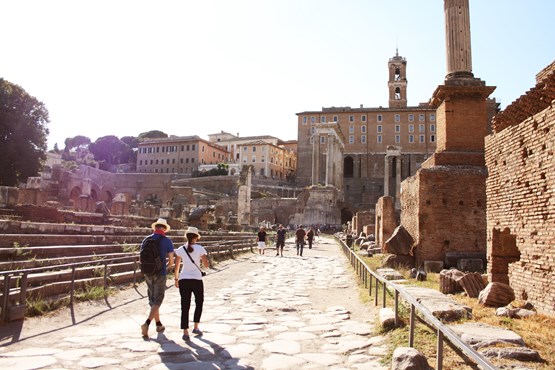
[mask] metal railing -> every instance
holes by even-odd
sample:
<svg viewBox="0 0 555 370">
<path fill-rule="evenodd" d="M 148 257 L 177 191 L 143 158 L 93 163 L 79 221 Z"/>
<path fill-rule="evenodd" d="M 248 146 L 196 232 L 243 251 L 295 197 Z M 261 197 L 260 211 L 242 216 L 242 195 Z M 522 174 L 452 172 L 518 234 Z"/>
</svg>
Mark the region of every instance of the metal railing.
<svg viewBox="0 0 555 370">
<path fill-rule="evenodd" d="M 105 291 L 108 285 L 109 265 L 122 262 L 133 262 L 132 266 L 133 272 L 133 284 L 136 285 L 139 274 L 138 268 L 139 266 L 139 256 L 138 251 L 140 244 L 138 244 L 136 252 L 130 252 L 128 256 L 104 258 L 100 254 L 93 259 L 85 261 L 61 264 L 55 264 L 46 266 L 4 271 L 0 271 L 0 283 L 3 285 L 1 303 L 0 307 L 1 311 L 0 319 L 3 321 L 9 319 L 8 314 L 10 309 L 14 307 L 24 310 L 27 297 L 27 291 L 29 284 L 29 275 L 64 270 L 71 270 L 71 279 L 64 281 L 70 283 L 70 305 L 73 305 L 75 289 L 76 275 L 76 271 L 80 268 L 84 267 L 103 266 L 103 272 L 102 283 Z M 232 241 L 214 242 L 207 242 L 205 248 L 208 253 L 209 260 L 212 255 L 233 258 L 234 253 L 248 251 L 253 252 L 254 241 L 240 240 L 230 240 Z M 12 300 L 19 303 L 14 306 L 10 306 L 10 296 L 17 296 Z"/>
<path fill-rule="evenodd" d="M 399 295 L 410 305 L 409 328 L 409 347 L 414 347 L 414 342 L 416 318 L 416 312 L 423 318 L 425 322 L 436 330 L 437 334 L 437 370 L 443 370 L 443 350 L 444 340 L 448 340 L 453 345 L 459 349 L 470 359 L 483 369 L 492 370 L 499 369 L 492 364 L 483 356 L 467 344 L 451 329 L 439 320 L 424 306 L 420 303 L 408 292 L 401 286 L 390 281 L 379 275 L 368 267 L 364 261 L 349 247 L 341 240 L 341 239 L 336 238 L 342 247 L 345 254 L 349 259 L 356 273 L 363 283 L 365 288 L 368 288 L 369 295 L 372 296 L 372 290 L 375 289 L 374 296 L 374 305 L 378 307 L 381 286 L 382 307 L 385 308 L 387 300 L 387 292 L 392 292 L 394 300 L 394 320 L 396 328 L 399 324 L 399 307 L 400 309 Z"/>
</svg>

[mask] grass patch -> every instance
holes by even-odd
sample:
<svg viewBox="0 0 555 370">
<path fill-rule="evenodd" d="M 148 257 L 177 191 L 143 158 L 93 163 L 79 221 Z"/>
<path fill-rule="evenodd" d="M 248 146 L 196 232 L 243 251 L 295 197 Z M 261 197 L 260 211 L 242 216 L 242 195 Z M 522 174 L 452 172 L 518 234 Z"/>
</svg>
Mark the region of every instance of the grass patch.
<svg viewBox="0 0 555 370">
<path fill-rule="evenodd" d="M 525 362 L 525 368 L 543 370 L 555 369 L 555 352 L 552 347 L 555 342 L 555 318 L 539 314 L 523 319 L 518 319 L 496 316 L 496 308 L 483 306 L 474 298 L 470 298 L 463 294 L 448 295 L 449 296 L 472 309 L 472 318 L 467 321 L 478 322 L 511 330 L 521 336 L 528 347 L 538 352 L 544 363 Z M 401 305 L 399 312 L 401 323 L 400 327 L 387 331 L 376 328 L 377 334 L 386 335 L 391 346 L 388 354 L 384 359 L 384 365 L 390 364 L 394 349 L 400 346 L 408 346 L 409 340 L 409 308 Z M 414 338 L 415 348 L 422 352 L 428 359 L 430 366 L 436 367 L 437 345 L 437 337 L 436 332 L 423 322 L 417 322 L 415 326 L 415 333 Z M 460 350 L 451 346 L 449 342 L 445 339 L 444 346 L 443 368 L 448 369 L 477 369 L 479 368 L 459 355 Z M 439 273 L 428 273 L 426 282 L 410 278 L 410 271 L 406 269 L 397 269 L 412 285 L 439 290 Z M 374 305 L 375 281 L 373 283 L 372 295 L 368 295 L 368 289 L 359 279 L 360 298 L 363 303 Z M 382 267 L 382 255 L 377 255 L 370 257 L 360 257 L 373 272 Z M 514 366 L 515 360 L 489 360 L 497 366 Z M 394 301 L 392 293 L 388 292 L 386 296 L 386 307 L 393 307 Z M 380 286 L 377 306 L 382 307 L 382 291 Z M 514 306 L 518 307 L 522 306 L 517 302 L 513 302 Z"/>
</svg>

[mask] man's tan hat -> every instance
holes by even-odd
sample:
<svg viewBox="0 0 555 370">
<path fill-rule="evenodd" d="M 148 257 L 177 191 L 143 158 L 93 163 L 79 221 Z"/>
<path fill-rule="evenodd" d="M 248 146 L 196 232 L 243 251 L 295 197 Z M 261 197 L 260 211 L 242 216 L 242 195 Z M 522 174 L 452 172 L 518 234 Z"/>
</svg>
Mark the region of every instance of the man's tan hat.
<svg viewBox="0 0 555 370">
<path fill-rule="evenodd" d="M 191 227 L 191 226 L 185 231 L 185 235 L 189 234 L 193 234 L 199 237 L 198 238 L 198 239 L 202 238 L 197 228 L 195 227 Z"/>
<path fill-rule="evenodd" d="M 156 222 L 152 223 L 151 227 L 154 231 L 156 229 L 156 225 L 161 225 L 165 227 L 166 228 L 166 232 L 170 230 L 170 226 L 169 225 L 164 218 L 159 218 Z"/>
</svg>

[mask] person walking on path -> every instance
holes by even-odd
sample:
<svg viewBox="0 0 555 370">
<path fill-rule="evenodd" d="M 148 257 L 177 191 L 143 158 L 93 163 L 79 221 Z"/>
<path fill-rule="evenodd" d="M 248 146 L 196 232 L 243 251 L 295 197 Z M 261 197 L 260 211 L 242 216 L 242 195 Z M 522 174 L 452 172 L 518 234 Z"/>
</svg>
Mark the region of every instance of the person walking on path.
<svg viewBox="0 0 555 370">
<path fill-rule="evenodd" d="M 156 332 L 160 333 L 165 330 L 165 326 L 161 323 L 159 311 L 165 296 L 167 273 L 167 269 L 174 264 L 174 248 L 173 243 L 166 235 L 170 228 L 165 219 L 160 218 L 151 225 L 154 232 L 142 241 L 141 248 L 142 252 L 146 245 L 146 241 L 150 238 L 155 240 L 158 248 L 159 256 L 161 262 L 161 269 L 158 273 L 152 274 L 145 274 L 145 279 L 147 287 L 147 292 L 150 309 L 149 315 L 144 324 L 141 325 L 141 330 L 143 337 L 148 337 L 148 331 L 151 321 L 154 320 L 156 325 Z M 169 263 L 166 266 L 166 257 Z"/>
<path fill-rule="evenodd" d="M 267 239 L 267 235 L 265 231 L 264 227 L 260 227 L 259 231 L 257 235 L 257 240 L 259 252 L 260 255 L 264 255 Z"/>
<path fill-rule="evenodd" d="M 311 228 L 313 227 L 309 227 L 309 230 L 307 234 L 307 238 L 309 249 L 312 249 L 312 246 L 315 234 L 313 229 Z"/>
<path fill-rule="evenodd" d="M 276 232 L 276 256 L 279 256 L 281 251 L 281 256 L 283 256 L 283 249 L 285 244 L 286 234 L 286 230 L 284 229 L 282 224 L 280 224 L 277 231 Z"/>
<path fill-rule="evenodd" d="M 191 294 L 194 294 L 195 300 L 195 307 L 193 319 L 194 325 L 192 333 L 201 336 L 203 332 L 199 329 L 199 325 L 202 313 L 204 300 L 204 286 L 202 278 L 205 274 L 199 266 L 209 267 L 209 263 L 206 250 L 200 245 L 195 243 L 201 238 L 197 227 L 189 227 L 185 233 L 187 240 L 187 244 L 180 247 L 175 251 L 176 259 L 174 270 L 175 280 L 175 286 L 179 288 L 181 299 L 181 322 L 180 326 L 183 331 L 182 339 L 186 341 L 190 340 L 189 331 L 189 314 L 191 302 Z M 183 267 L 180 273 L 180 267 L 182 261 Z"/>
<path fill-rule="evenodd" d="M 303 256 L 303 252 L 306 235 L 306 231 L 303 229 L 303 225 L 299 225 L 298 229 L 296 231 L 296 243 L 297 255 Z"/>
</svg>

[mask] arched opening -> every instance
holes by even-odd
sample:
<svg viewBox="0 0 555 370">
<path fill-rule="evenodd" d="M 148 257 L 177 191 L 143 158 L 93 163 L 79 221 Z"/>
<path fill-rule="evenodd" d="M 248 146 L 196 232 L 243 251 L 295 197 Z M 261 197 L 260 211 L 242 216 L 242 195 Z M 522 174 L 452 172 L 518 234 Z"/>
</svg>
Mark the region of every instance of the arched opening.
<svg viewBox="0 0 555 370">
<path fill-rule="evenodd" d="M 352 157 L 348 156 L 344 158 L 344 177 L 347 178 L 352 178 L 354 173 L 354 161 Z"/>
<path fill-rule="evenodd" d="M 341 210 L 341 224 L 346 224 L 346 223 L 351 221 L 353 217 L 353 212 L 350 210 L 346 208 Z"/>
<path fill-rule="evenodd" d="M 72 204 L 75 204 L 76 201 L 82 193 L 81 189 L 80 188 L 76 186 L 70 191 L 69 198 Z"/>
<path fill-rule="evenodd" d="M 400 73 L 401 75 L 400 69 L 398 66 L 395 70 L 395 74 L 394 77 L 395 81 L 399 81 L 401 78 Z"/>
<path fill-rule="evenodd" d="M 401 91 L 399 87 L 398 86 L 395 90 L 395 100 L 400 100 L 401 98 Z"/>
</svg>

